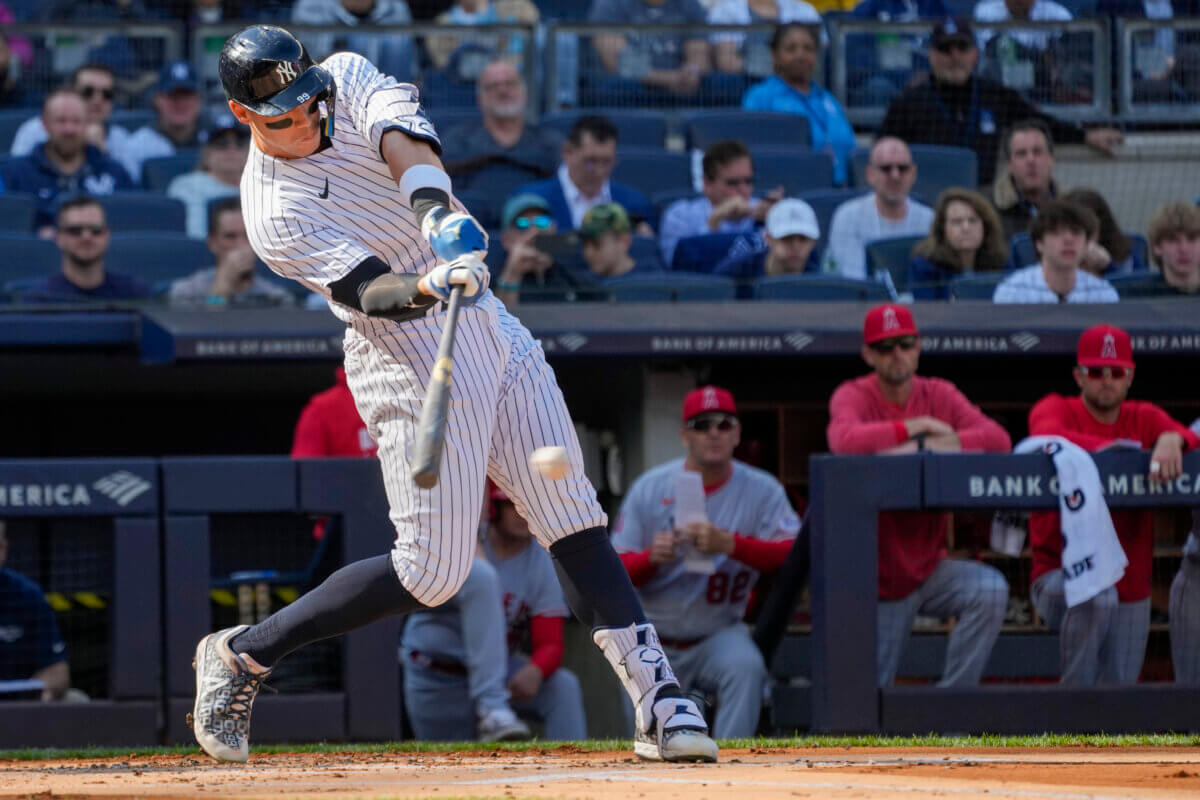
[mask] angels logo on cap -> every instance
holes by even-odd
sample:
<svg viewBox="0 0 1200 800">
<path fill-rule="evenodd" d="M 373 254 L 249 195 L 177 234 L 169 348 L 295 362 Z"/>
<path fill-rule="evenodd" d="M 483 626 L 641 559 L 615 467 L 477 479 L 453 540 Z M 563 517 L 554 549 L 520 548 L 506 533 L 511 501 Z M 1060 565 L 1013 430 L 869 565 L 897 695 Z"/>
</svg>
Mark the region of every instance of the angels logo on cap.
<svg viewBox="0 0 1200 800">
<path fill-rule="evenodd" d="M 719 408 L 719 403 L 717 397 L 715 388 L 711 387 L 706 387 L 703 391 L 701 403 L 702 408 L 706 410 L 715 409 Z"/>
<path fill-rule="evenodd" d="M 1116 326 L 1101 324 L 1092 327 L 1082 333 L 1079 339 L 1077 349 L 1077 363 L 1083 367 L 1102 366 L 1119 366 L 1129 368 L 1134 367 L 1130 337 L 1125 331 Z"/>
<path fill-rule="evenodd" d="M 685 422 L 689 419 L 702 413 L 717 412 L 723 412 L 736 416 L 737 412 L 735 403 L 732 394 L 727 390 L 721 387 L 709 385 L 692 390 L 686 395 L 683 405 L 683 418 Z"/>
<path fill-rule="evenodd" d="M 882 327 L 885 332 L 889 332 L 900 328 L 900 325 L 895 313 L 895 310 L 891 308 L 885 308 L 883 314 Z"/>
<path fill-rule="evenodd" d="M 1103 340 L 1100 357 L 1103 359 L 1118 359 L 1115 337 L 1110 333 L 1105 333 Z"/>
</svg>

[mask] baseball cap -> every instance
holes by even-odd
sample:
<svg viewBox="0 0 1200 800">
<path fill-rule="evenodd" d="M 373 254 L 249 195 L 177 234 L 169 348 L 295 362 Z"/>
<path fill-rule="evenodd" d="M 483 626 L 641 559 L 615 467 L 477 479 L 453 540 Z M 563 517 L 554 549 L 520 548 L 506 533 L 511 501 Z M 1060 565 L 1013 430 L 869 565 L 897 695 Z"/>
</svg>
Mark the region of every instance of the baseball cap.
<svg viewBox="0 0 1200 800">
<path fill-rule="evenodd" d="M 1082 366 L 1118 366 L 1130 368 L 1134 367 L 1130 337 L 1124 330 L 1112 325 L 1102 324 L 1091 327 L 1081 334 L 1077 349 L 1077 363 Z"/>
<path fill-rule="evenodd" d="M 686 395 L 683 404 L 682 418 L 684 422 L 702 413 L 717 412 L 723 412 L 736 416 L 737 412 L 733 396 L 728 390 L 714 385 L 707 385 L 693 390 Z"/>
<path fill-rule="evenodd" d="M 233 114 L 228 112 L 220 112 L 213 118 L 206 132 L 206 141 L 212 141 L 223 134 L 233 132 L 244 138 L 249 138 L 250 133 L 248 127 L 239 122 Z"/>
<path fill-rule="evenodd" d="M 189 62 L 181 60 L 168 63 L 161 70 L 158 91 L 165 93 L 178 90 L 197 91 L 199 85 L 197 77 Z"/>
<path fill-rule="evenodd" d="M 518 216 L 527 211 L 535 209 L 549 213 L 551 209 L 546 199 L 539 195 L 527 192 L 513 196 L 506 201 L 502 210 L 501 220 L 503 229 L 511 227 Z"/>
<path fill-rule="evenodd" d="M 967 19 L 962 17 L 944 17 L 934 24 L 930 39 L 931 44 L 935 47 L 951 41 L 964 41 L 974 45 L 975 41 L 973 31 Z"/>
<path fill-rule="evenodd" d="M 814 240 L 820 237 L 819 225 L 814 210 L 803 200 L 792 198 L 785 198 L 775 203 L 768 212 L 765 222 L 767 232 L 773 239 L 780 239 L 792 235 L 803 235 Z"/>
<path fill-rule="evenodd" d="M 586 239 L 599 237 L 609 232 L 624 233 L 632 230 L 631 222 L 625 209 L 619 203 L 605 203 L 592 207 L 584 216 L 578 232 L 580 237 Z"/>
<path fill-rule="evenodd" d="M 903 305 L 889 304 L 884 304 L 870 309 L 864 318 L 863 337 L 865 344 L 871 344 L 877 341 L 897 337 L 919 335 L 911 311 Z"/>
</svg>

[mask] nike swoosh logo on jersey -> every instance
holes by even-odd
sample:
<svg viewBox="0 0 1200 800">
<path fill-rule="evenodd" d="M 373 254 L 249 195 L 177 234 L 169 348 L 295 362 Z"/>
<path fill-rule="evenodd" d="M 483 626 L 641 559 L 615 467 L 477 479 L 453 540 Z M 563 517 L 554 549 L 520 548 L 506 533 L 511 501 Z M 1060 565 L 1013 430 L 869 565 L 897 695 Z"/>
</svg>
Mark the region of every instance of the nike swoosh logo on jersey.
<svg viewBox="0 0 1200 800">
<path fill-rule="evenodd" d="M 320 199 L 327 199 L 329 194 L 329 184 L 327 176 L 324 183 L 324 187 L 321 193 L 318 195 Z"/>
</svg>

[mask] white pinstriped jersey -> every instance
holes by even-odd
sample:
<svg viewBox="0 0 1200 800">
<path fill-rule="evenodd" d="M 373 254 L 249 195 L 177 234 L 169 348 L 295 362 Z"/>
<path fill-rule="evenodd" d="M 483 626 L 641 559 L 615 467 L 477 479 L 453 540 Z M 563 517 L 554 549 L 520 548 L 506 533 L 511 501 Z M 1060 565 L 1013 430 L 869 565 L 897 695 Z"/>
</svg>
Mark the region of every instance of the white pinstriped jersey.
<svg viewBox="0 0 1200 800">
<path fill-rule="evenodd" d="M 561 393 L 539 344 L 489 291 L 460 313 L 442 460 L 436 487 L 424 491 L 413 484 L 410 465 L 421 407 L 446 316 L 438 307 L 405 323 L 372 317 L 330 300 L 331 310 L 349 325 L 344 342 L 347 383 L 378 452 L 396 538 L 391 557 L 401 583 L 419 602 L 435 607 L 455 595 L 471 568 L 485 476 L 489 476 L 511 499 L 545 548 L 569 534 L 608 523 L 583 470 L 582 453 Z M 437 261 L 379 151 L 382 135 L 391 128 L 437 145 L 437 134 L 422 114 L 416 89 L 381 73 L 360 55 L 339 52 L 321 63 L 336 81 L 335 130 L 329 146 L 305 158 L 271 158 L 253 146 L 241 182 L 243 214 L 252 248 L 272 270 L 330 298 L 329 286 L 371 256 L 384 260 L 393 272 L 423 274 Z M 529 467 L 528 456 L 538 447 L 564 445 L 571 461 L 566 479 L 549 482 Z"/>
<path fill-rule="evenodd" d="M 743 619 L 750 592 L 759 576 L 758 570 L 724 555 L 715 555 L 716 570 L 711 576 L 685 571 L 682 560 L 660 565 L 652 579 L 638 588 L 646 615 L 662 635 L 674 639 L 704 638 Z M 769 473 L 735 460 L 732 475 L 725 483 L 706 493 L 705 508 L 709 522 L 731 533 L 767 541 L 795 538 L 801 525 L 779 481 Z M 654 468 L 637 478 L 625 498 L 611 538 L 618 553 L 648 551 L 657 532 L 674 529 L 674 476 L 683 469 L 684 459 L 679 458 Z"/>
<path fill-rule="evenodd" d="M 369 61 L 354 53 L 336 53 L 320 64 L 332 75 L 337 86 L 334 133 L 329 147 L 303 159 L 276 158 L 264 154 L 252 143 L 240 186 L 248 238 L 257 255 L 278 275 L 297 281 L 329 299 L 328 286 L 373 254 L 399 273 L 426 273 L 437 261 L 379 151 L 383 133 L 394 128 L 440 147 L 436 133 L 422 112 L 416 87 L 380 73 Z M 331 301 L 333 313 L 356 328 L 386 324 Z"/>
</svg>

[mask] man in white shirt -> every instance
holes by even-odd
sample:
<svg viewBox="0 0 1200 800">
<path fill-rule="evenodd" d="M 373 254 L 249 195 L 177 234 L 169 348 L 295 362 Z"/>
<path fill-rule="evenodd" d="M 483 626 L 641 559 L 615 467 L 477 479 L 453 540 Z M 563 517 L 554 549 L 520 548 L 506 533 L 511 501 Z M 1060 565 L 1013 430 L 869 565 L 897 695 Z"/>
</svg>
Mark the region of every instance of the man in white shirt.
<svg viewBox="0 0 1200 800">
<path fill-rule="evenodd" d="M 1052 200 L 1044 203 L 1029 230 L 1040 258 L 1039 263 L 1017 270 L 997 286 L 993 298 L 994 303 L 1095 303 L 1118 302 L 1118 293 L 1109 282 L 1080 269 L 1088 240 L 1096 235 L 1098 221 L 1090 210 L 1066 201 Z"/>
<path fill-rule="evenodd" d="M 867 278 L 865 246 L 872 240 L 927 234 L 934 218 L 934 212 L 928 207 L 909 198 L 909 193 L 916 180 L 917 169 L 908 146 L 899 138 L 883 137 L 875 141 L 871 151 L 865 177 L 874 192 L 846 202 L 839 206 L 833 215 L 823 270 L 843 277 L 863 279 Z"/>
<path fill-rule="evenodd" d="M 1070 21 L 1073 17 L 1067 8 L 1052 0 L 982 0 L 975 6 L 974 17 L 979 22 L 1030 21 L 1037 22 L 1048 21 Z M 1042 51 L 1048 48 L 1051 41 L 1057 34 L 1053 31 L 1041 29 L 1014 29 L 1001 32 L 1026 48 Z M 981 28 L 977 31 L 978 45 L 984 49 L 989 41 L 997 32 Z"/>
<path fill-rule="evenodd" d="M 782 197 L 782 188 L 775 190 L 764 201 L 752 196 L 755 180 L 754 167 L 749 150 L 739 140 L 718 141 L 710 146 L 703 156 L 703 195 L 676 201 L 665 210 L 660 225 L 660 244 L 665 265 L 670 267 L 676 246 L 681 238 L 716 233 L 752 231 L 761 225 L 774 202 Z"/>
</svg>

